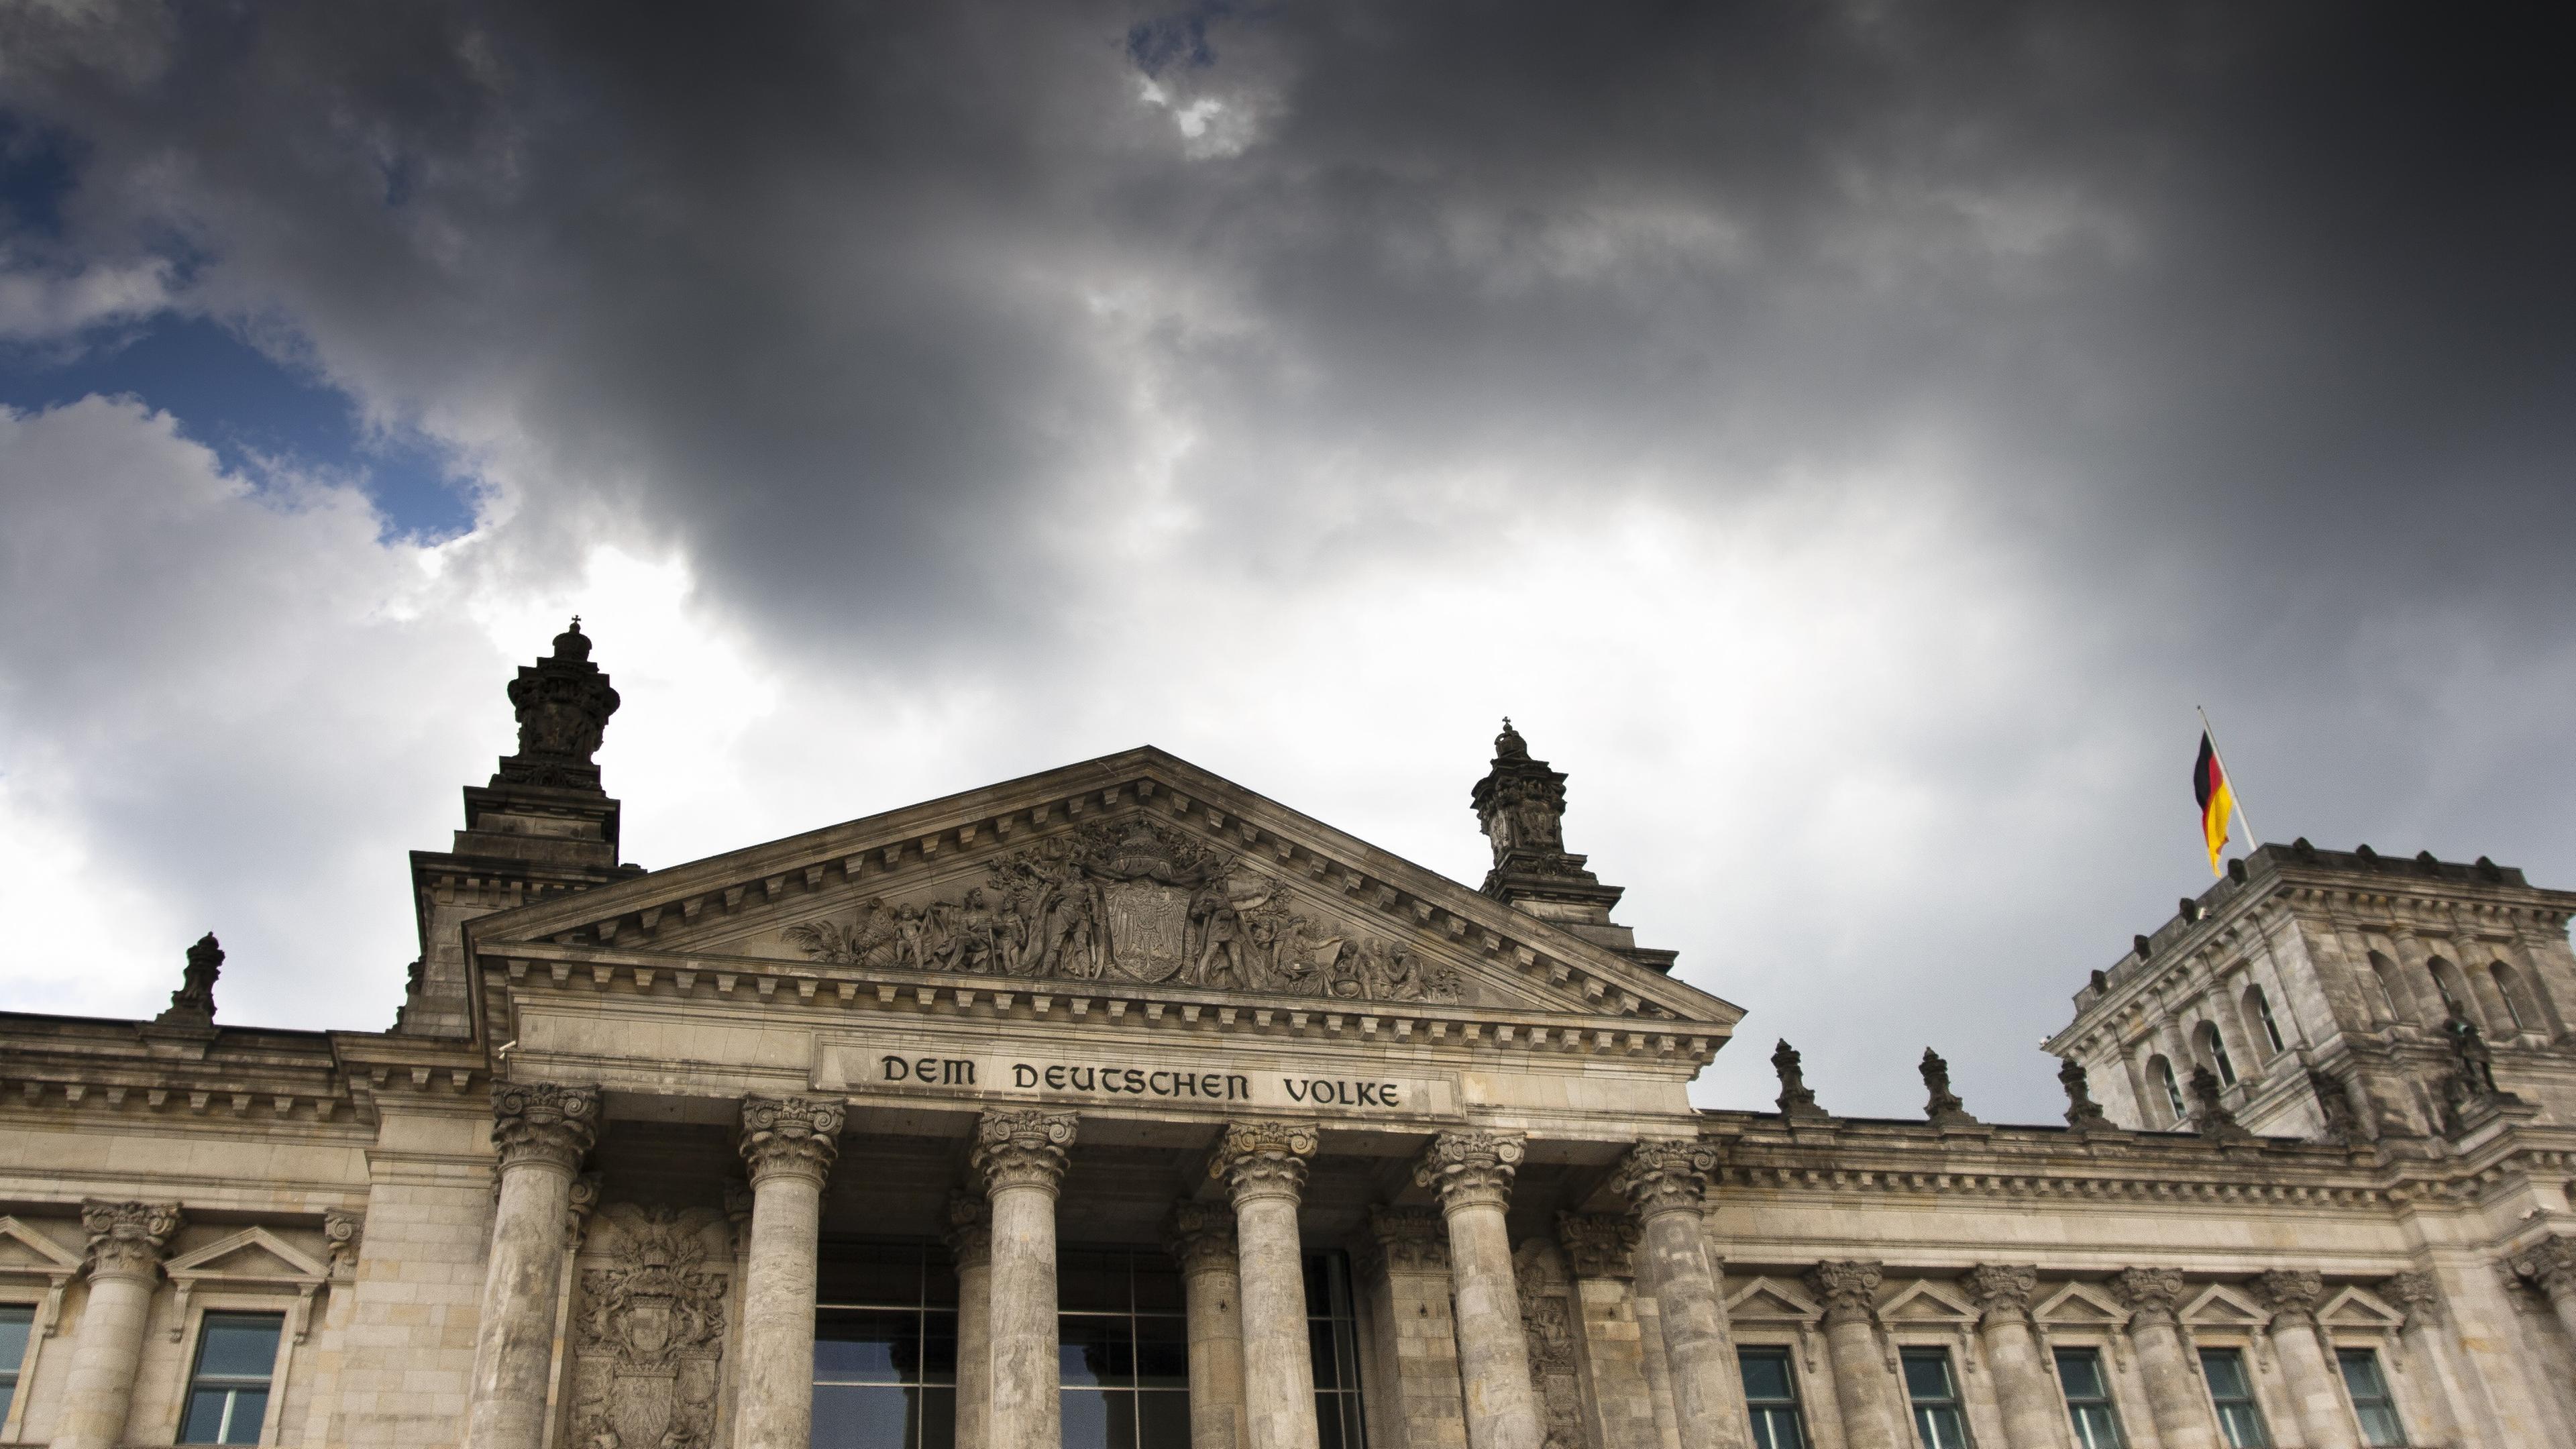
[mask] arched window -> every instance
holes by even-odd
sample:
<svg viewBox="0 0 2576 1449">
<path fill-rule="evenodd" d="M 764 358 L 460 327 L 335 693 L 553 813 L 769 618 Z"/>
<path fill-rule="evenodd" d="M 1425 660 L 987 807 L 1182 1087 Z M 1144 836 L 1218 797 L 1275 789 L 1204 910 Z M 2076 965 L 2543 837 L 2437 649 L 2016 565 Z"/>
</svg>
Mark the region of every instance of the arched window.
<svg viewBox="0 0 2576 1449">
<path fill-rule="evenodd" d="M 2214 1023 L 2203 1023 L 2196 1034 L 2199 1051 L 2217 1075 L 2222 1086 L 2234 1086 L 2237 1081 L 2237 1075 L 2226 1050 L 2222 1034 Z"/>
<path fill-rule="evenodd" d="M 2455 965 L 2445 957 L 2436 955 L 2429 958 L 2428 966 L 2447 1016 L 2483 1026 L 2483 1022 L 2471 1005 L 2473 994 L 2466 979 Z"/>
<path fill-rule="evenodd" d="M 2512 967 L 2502 961 L 2490 963 L 2488 970 L 2499 997 L 2503 1003 L 2512 1030 L 2518 1032 L 2528 1029 L 2528 1020 L 2520 996 L 2520 983 Z"/>
<path fill-rule="evenodd" d="M 2178 1126 L 2189 1116 L 2188 1107 L 2179 1082 L 2169 1060 L 2161 1054 L 2152 1059 L 2149 1065 L 2150 1074 L 2161 1087 L 2170 1108 L 2172 1122 Z"/>
<path fill-rule="evenodd" d="M 2260 984 L 2248 985 L 2241 1001 L 2250 1031 L 2258 1031 L 2262 1040 L 2268 1043 L 2270 1054 L 2277 1055 L 2287 1050 L 2286 1041 L 2275 1019 L 2266 994 Z"/>
<path fill-rule="evenodd" d="M 2371 972 L 2370 980 L 2375 985 L 2377 998 L 2392 1020 L 2410 1022 L 2414 1020 L 2414 1014 L 2405 1004 L 2408 999 L 2401 982 L 2395 961 L 2373 949 L 2367 957 Z"/>
</svg>

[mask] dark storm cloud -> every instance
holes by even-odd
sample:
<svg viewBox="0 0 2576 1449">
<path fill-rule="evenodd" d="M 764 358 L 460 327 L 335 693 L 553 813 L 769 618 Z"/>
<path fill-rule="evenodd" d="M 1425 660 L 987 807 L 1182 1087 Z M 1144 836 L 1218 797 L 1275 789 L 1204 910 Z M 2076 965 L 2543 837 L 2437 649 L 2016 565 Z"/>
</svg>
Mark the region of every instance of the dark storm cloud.
<svg viewBox="0 0 2576 1449">
<path fill-rule="evenodd" d="M 1819 493 L 1935 512 L 2027 559 L 2075 674 L 2036 685 L 2012 734 L 1927 698 L 1903 759 L 1920 780 L 2003 783 L 2095 721 L 2209 697 L 2252 715 L 2236 754 L 2281 763 L 2282 794 L 2251 801 L 2317 832 L 2454 831 L 2456 794 L 2505 842 L 2410 840 L 2454 851 L 2537 849 L 2569 794 L 2520 789 L 2542 720 L 2576 703 L 2576 663 L 2559 644 L 2576 441 L 2576 125 L 2537 15 L 2325 6 L 1475 5 L 676 7 L 271 5 L 14 10 L 0 25 L 0 106 L 71 161 L 70 183 L 18 256 L 170 268 L 176 294 L 478 465 L 518 511 L 473 567 L 540 579 L 604 536 L 685 549 L 705 593 L 759 637 L 807 660 L 966 660 L 1024 671 L 1116 611 L 1121 571 L 1214 556 L 1280 594 L 1391 561 L 1473 572 L 1496 528 L 1602 518 L 1619 500 L 1654 500 L 1729 526 L 1740 510 Z M 1959 979 L 2044 957 L 2070 985 L 2171 896 L 2163 884 L 2103 885 L 2143 848 L 2098 822 L 2081 890 L 2024 861 L 1987 867 L 2027 898 L 2009 932 L 1970 902 L 1906 939 L 1839 942 Z M 1781 609 L 1816 613 L 1874 587 L 1869 553 L 1823 553 L 1782 584 Z M 1961 1029 L 2030 987 L 2020 974 L 1962 992 Z M 1793 933 L 1701 926 L 1703 955 Z M 1953 598 L 1893 601 L 1891 609 L 1953 609 L 1963 655 L 1980 626 Z M 1520 608 L 1581 614 L 1586 598 L 1529 597 Z"/>
</svg>

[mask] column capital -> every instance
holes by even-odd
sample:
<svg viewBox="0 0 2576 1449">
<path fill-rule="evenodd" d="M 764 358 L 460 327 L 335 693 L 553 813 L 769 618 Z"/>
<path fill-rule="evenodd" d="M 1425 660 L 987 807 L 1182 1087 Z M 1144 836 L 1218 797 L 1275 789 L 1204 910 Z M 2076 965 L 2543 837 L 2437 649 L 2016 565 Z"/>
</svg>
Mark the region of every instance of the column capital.
<svg viewBox="0 0 2576 1449">
<path fill-rule="evenodd" d="M 150 1279 L 156 1272 L 168 1242 L 185 1220 L 180 1204 L 88 1199 L 81 1204 L 81 1218 L 87 1240 L 85 1251 L 93 1277 L 125 1276 Z"/>
<path fill-rule="evenodd" d="M 1560 1212 L 1557 1217 L 1557 1239 L 1577 1279 L 1632 1279 L 1635 1275 L 1633 1256 L 1641 1232 L 1638 1220 L 1628 1214 L 1580 1214 Z"/>
<path fill-rule="evenodd" d="M 2176 1324 L 2185 1283 L 2180 1272 L 2169 1268 L 2142 1268 L 2132 1267 L 2114 1276 L 2108 1285 L 2112 1296 L 2131 1312 L 2129 1327 L 2133 1331 L 2141 1325 Z"/>
<path fill-rule="evenodd" d="M 1819 1263 L 1807 1276 L 1807 1285 L 1825 1305 L 1824 1321 L 1828 1325 L 1856 1320 L 1867 1322 L 1875 1318 L 1875 1295 L 1883 1280 L 1883 1263 L 1873 1260 L 1838 1260 Z"/>
<path fill-rule="evenodd" d="M 2401 1307 L 2407 1315 L 2402 1327 L 2409 1328 L 2442 1323 L 2444 1316 L 2444 1303 L 2438 1282 L 2432 1274 L 2423 1272 L 2403 1272 L 2392 1276 L 2381 1285 L 2380 1294 L 2384 1299 Z"/>
<path fill-rule="evenodd" d="M 1686 1210 L 1699 1213 L 1718 1158 L 1715 1147 L 1694 1138 L 1640 1141 L 1632 1148 L 1612 1179 L 1612 1186 L 1626 1197 L 1632 1210 L 1642 1219 L 1668 1211 Z"/>
<path fill-rule="evenodd" d="M 2553 1302 L 2563 1301 L 2576 1292 L 2576 1239 L 2553 1237 L 2545 1239 L 2513 1255 L 2507 1264 L 2509 1273 L 2544 1291 Z"/>
<path fill-rule="evenodd" d="M 742 1100 L 739 1148 L 754 1189 L 771 1177 L 800 1176 L 819 1183 L 826 1178 L 837 1157 L 837 1137 L 845 1121 L 845 1105 L 837 1099 L 797 1096 L 775 1098 L 751 1093 Z"/>
<path fill-rule="evenodd" d="M 980 1117 L 969 1163 L 990 1194 L 1015 1187 L 1036 1187 L 1055 1195 L 1069 1166 L 1069 1154 L 1077 1133 L 1078 1119 L 1076 1113 L 1009 1108 L 987 1108 Z"/>
<path fill-rule="evenodd" d="M 574 1174 L 568 1191 L 565 1224 L 565 1239 L 568 1252 L 578 1252 L 585 1236 L 588 1222 L 600 1203 L 602 1190 L 602 1176 L 596 1171 Z"/>
<path fill-rule="evenodd" d="M 1444 1220 L 1437 1211 L 1421 1208 L 1373 1206 L 1369 1212 L 1369 1227 L 1376 1254 L 1387 1272 L 1448 1273 L 1450 1266 L 1448 1234 Z"/>
<path fill-rule="evenodd" d="M 1432 1190 L 1446 1213 L 1473 1206 L 1506 1207 L 1517 1168 L 1527 1152 L 1522 1134 L 1469 1131 L 1445 1131 L 1438 1134 L 1415 1167 L 1415 1184 Z"/>
<path fill-rule="evenodd" d="M 1980 1313 L 1980 1326 L 2003 1322 L 2027 1321 L 2031 1302 L 2037 1288 L 2037 1269 L 2034 1265 L 1981 1264 L 1972 1267 L 1962 1280 L 1963 1287 Z"/>
<path fill-rule="evenodd" d="M 2249 1286 L 2255 1301 L 2272 1311 L 2275 1328 L 2285 1322 L 2314 1324 L 2317 1306 L 2325 1291 L 2321 1273 L 2309 1270 L 2275 1269 L 2258 1275 Z"/>
<path fill-rule="evenodd" d="M 544 1083 L 495 1082 L 492 1089 L 494 1124 L 491 1135 L 503 1171 L 528 1163 L 556 1167 L 569 1175 L 575 1171 L 595 1141 L 600 1100 L 595 1088 Z"/>
<path fill-rule="evenodd" d="M 959 1271 L 990 1265 L 991 1259 L 991 1207 L 989 1198 L 979 1193 L 958 1191 L 950 1193 L 943 1210 L 942 1236 Z"/>
<path fill-rule="evenodd" d="M 1235 1203 L 1268 1196 L 1300 1197 L 1308 1172 L 1309 1161 L 1321 1144 L 1317 1124 L 1286 1122 L 1229 1122 L 1209 1162 L 1209 1176 L 1226 1182 Z"/>
<path fill-rule="evenodd" d="M 1185 1274 L 1216 1269 L 1233 1269 L 1237 1260 L 1236 1220 L 1232 1210 L 1221 1204 L 1186 1201 L 1176 1204 L 1165 1224 L 1164 1241 L 1168 1252 L 1179 1262 Z"/>
</svg>

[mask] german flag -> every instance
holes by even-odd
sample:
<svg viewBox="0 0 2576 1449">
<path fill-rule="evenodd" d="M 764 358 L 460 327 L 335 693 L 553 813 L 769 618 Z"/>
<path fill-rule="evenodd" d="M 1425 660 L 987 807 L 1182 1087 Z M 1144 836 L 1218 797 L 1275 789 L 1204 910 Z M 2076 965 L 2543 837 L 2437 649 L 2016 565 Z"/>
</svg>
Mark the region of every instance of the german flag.
<svg viewBox="0 0 2576 1449">
<path fill-rule="evenodd" d="M 2214 876 L 2223 874 L 2222 854 L 2229 837 L 2231 823 L 2235 814 L 2235 802 L 2231 787 L 2210 735 L 2204 730 L 2193 772 L 2194 793 L 2200 809 L 2205 844 Z"/>
</svg>

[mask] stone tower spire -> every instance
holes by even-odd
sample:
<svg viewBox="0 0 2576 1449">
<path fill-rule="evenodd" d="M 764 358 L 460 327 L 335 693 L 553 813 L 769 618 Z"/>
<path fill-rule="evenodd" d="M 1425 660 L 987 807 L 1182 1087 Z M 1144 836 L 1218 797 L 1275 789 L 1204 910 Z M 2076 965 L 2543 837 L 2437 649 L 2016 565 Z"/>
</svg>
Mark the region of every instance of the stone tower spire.
<svg viewBox="0 0 2576 1449">
<path fill-rule="evenodd" d="M 591 644 L 575 615 L 566 631 L 553 638 L 553 654 L 521 669 L 506 691 L 516 714 L 519 733 L 519 752 L 502 758 L 492 783 L 495 788 L 508 784 L 599 790 L 601 778 L 591 757 L 600 746 L 607 722 L 622 703 L 606 674 L 589 659 Z"/>
<path fill-rule="evenodd" d="M 1532 757 L 1526 741 L 1505 716 L 1488 774 L 1473 787 L 1471 802 L 1492 849 L 1494 862 L 1481 888 L 1484 893 L 1515 908 L 1551 922 L 1659 971 L 1669 971 L 1677 952 L 1636 947 L 1631 929 L 1611 922 L 1609 913 L 1623 895 L 1623 888 L 1604 884 L 1585 867 L 1587 857 L 1565 851 L 1561 824 L 1566 807 L 1565 774 Z"/>
</svg>

